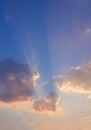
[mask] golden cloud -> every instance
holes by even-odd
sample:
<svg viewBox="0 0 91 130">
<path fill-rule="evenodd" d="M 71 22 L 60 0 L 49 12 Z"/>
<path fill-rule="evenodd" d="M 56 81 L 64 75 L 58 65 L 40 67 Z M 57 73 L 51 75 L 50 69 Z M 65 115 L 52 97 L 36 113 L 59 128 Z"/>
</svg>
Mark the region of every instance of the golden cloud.
<svg viewBox="0 0 91 130">
<path fill-rule="evenodd" d="M 77 67 L 73 68 L 65 75 L 61 76 L 62 75 L 56 76 L 54 78 L 54 82 L 57 87 L 62 91 L 67 92 L 72 92 L 70 91 L 75 92 L 81 93 L 88 94 L 88 98 L 89 97 L 91 96 L 91 62 L 87 63 L 85 66 L 81 67 Z"/>
</svg>

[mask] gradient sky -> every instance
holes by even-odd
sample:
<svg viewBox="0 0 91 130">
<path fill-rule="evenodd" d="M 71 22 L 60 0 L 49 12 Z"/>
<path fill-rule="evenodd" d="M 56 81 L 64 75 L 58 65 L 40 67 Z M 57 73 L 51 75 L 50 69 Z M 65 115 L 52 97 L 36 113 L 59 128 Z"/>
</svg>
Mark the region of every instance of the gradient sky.
<svg viewBox="0 0 91 130">
<path fill-rule="evenodd" d="M 0 0 L 0 130 L 91 130 L 91 66 L 91 0 Z"/>
</svg>

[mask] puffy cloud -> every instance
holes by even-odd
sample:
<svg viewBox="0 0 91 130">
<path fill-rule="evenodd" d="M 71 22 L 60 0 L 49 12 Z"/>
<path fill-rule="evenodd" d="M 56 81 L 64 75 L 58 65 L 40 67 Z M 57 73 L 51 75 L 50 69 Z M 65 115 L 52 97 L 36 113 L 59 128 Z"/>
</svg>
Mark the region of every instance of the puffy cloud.
<svg viewBox="0 0 91 130">
<path fill-rule="evenodd" d="M 35 101 L 33 105 L 33 109 L 36 111 L 40 112 L 51 111 L 55 112 L 56 110 L 56 106 L 58 102 L 59 98 L 58 94 L 54 92 L 49 92 L 51 93 L 48 93 L 45 99 L 40 99 Z"/>
<path fill-rule="evenodd" d="M 88 98 L 89 97 L 91 96 L 91 62 L 89 62 L 89 63 L 82 67 L 80 67 L 72 68 L 66 75 L 62 76 L 58 76 L 54 77 L 54 82 L 57 87 L 60 88 L 61 91 L 69 92 L 70 91 L 75 92 L 88 94 Z"/>
<path fill-rule="evenodd" d="M 1 60 L 0 63 L 0 102 L 7 103 L 11 103 L 16 102 L 29 100 L 30 97 L 33 96 L 34 92 L 34 88 L 36 79 L 39 77 L 39 74 L 31 67 L 27 64 L 20 64 L 13 60 L 14 59 L 7 59 Z"/>
</svg>

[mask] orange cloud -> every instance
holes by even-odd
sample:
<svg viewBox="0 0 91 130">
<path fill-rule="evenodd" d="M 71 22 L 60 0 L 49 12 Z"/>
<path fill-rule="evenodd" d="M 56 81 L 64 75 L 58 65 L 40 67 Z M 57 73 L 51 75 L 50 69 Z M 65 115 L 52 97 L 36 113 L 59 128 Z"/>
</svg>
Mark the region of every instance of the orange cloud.
<svg viewBox="0 0 91 130">
<path fill-rule="evenodd" d="M 33 105 L 33 109 L 38 112 L 52 111 L 55 112 L 56 111 L 56 107 L 59 97 L 57 93 L 51 92 L 49 93 L 48 93 L 45 99 L 40 99 L 35 101 Z"/>
<path fill-rule="evenodd" d="M 88 97 L 91 97 L 91 62 L 89 62 L 89 63 L 82 67 L 80 67 L 72 68 L 66 75 L 62 76 L 58 76 L 54 77 L 54 82 L 57 87 L 62 91 L 67 92 L 71 92 L 69 91 L 74 92 L 83 93 L 88 94 Z"/>
</svg>

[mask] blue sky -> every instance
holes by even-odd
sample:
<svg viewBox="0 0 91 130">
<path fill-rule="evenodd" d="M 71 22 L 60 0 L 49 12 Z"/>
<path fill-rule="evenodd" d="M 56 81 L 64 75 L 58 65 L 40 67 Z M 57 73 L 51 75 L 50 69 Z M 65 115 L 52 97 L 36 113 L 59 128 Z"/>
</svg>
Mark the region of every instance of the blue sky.
<svg viewBox="0 0 91 130">
<path fill-rule="evenodd" d="M 1 39 L 0 43 L 2 44 L 1 47 L 1 58 L 4 57 L 13 57 L 17 60 L 23 62 L 24 60 L 24 52 L 21 50 L 26 49 L 23 51 L 29 51 L 28 54 L 27 54 L 31 61 L 32 55 L 32 53 L 37 53 L 32 57 L 36 57 L 37 61 L 38 59 L 39 68 L 43 69 L 41 70 L 48 70 L 49 73 L 50 69 L 50 65 L 49 52 L 47 34 L 46 29 L 44 3 L 43 1 L 26 1 L 25 3 L 23 0 L 21 5 L 21 1 L 5 1 L 7 2 L 1 1 L 1 13 L 2 13 L 0 17 L 1 25 Z M 48 73 L 46 71 L 44 72 Z"/>
<path fill-rule="evenodd" d="M 83 64 L 85 60 L 89 60 L 90 56 L 90 45 L 89 40 L 86 39 L 90 37 L 91 36 L 84 36 L 83 32 L 88 28 L 90 27 L 90 13 L 91 11 L 90 6 L 90 2 L 84 0 L 83 2 L 77 0 L 76 2 L 72 1 L 66 1 L 68 0 L 62 1 L 63 0 L 55 1 L 56 0 L 45 1 L 41 0 L 37 1 L 21 1 L 8 1 L 3 1 L 1 0 L 0 4 L 1 6 L 0 10 L 1 14 L 0 19 L 1 32 L 1 36 L 0 40 L 1 46 L 0 50 L 1 54 L 1 59 L 7 57 L 12 57 L 21 62 L 24 62 L 24 51 L 29 53 L 27 54 L 31 61 L 31 59 L 36 60 L 31 62 L 38 62 L 36 63 L 40 72 L 45 78 L 52 75 L 52 74 L 58 73 L 59 69 L 63 67 L 70 67 L 75 66 L 81 64 L 81 61 Z M 55 72 L 52 72 L 51 53 L 51 49 L 54 54 L 56 67 L 57 65 Z M 50 46 L 50 41 L 52 42 L 51 44 Z M 57 43 L 56 47 L 54 44 L 56 44 Z M 62 69 L 61 72 L 62 74 Z"/>
</svg>

